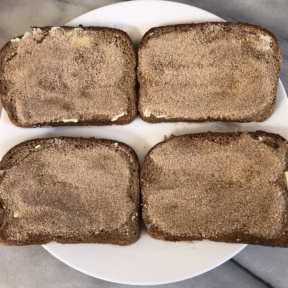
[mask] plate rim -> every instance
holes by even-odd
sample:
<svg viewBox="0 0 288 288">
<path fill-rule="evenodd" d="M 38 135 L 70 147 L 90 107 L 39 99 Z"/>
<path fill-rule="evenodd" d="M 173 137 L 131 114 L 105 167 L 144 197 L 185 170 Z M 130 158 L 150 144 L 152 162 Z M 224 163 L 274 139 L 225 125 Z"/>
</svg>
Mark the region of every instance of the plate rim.
<svg viewBox="0 0 288 288">
<path fill-rule="evenodd" d="M 133 285 L 142 286 L 146 285 L 150 286 L 155 285 L 162 285 L 175 283 L 193 278 L 199 276 L 208 272 L 220 266 L 228 261 L 239 253 L 249 245 L 247 244 L 237 244 L 239 245 L 239 249 L 234 253 L 230 256 L 227 257 L 206 269 L 203 269 L 201 272 L 191 276 L 188 275 L 186 276 L 174 278 L 173 281 L 147 281 L 142 283 L 131 281 L 127 281 L 119 280 L 114 278 L 113 281 L 108 277 L 96 276 L 93 274 L 75 266 L 74 264 L 71 265 L 68 261 L 64 260 L 56 254 L 52 252 L 45 244 L 41 246 L 54 257 L 65 264 L 66 265 L 82 273 L 95 278 L 114 283 L 126 285 Z M 157 241 L 161 241 L 163 240 L 159 240 Z"/>
</svg>

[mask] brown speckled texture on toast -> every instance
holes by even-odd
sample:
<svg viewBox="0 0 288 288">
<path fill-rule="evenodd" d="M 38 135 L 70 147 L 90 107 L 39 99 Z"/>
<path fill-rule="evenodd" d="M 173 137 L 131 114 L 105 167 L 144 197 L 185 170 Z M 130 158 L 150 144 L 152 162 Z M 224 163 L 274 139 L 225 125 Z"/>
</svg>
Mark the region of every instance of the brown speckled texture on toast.
<svg viewBox="0 0 288 288">
<path fill-rule="evenodd" d="M 288 184 L 284 174 L 288 169 L 288 142 L 280 136 L 262 131 L 257 132 L 219 133 L 207 133 L 193 134 L 173 137 L 154 146 L 148 153 L 145 158 L 140 180 L 142 203 L 143 203 L 142 214 L 148 233 L 154 238 L 171 241 L 190 241 L 207 239 L 213 241 L 251 244 L 284 247 L 288 247 Z"/>
<path fill-rule="evenodd" d="M 67 126 L 129 124 L 135 117 L 137 112 L 136 85 L 136 54 L 131 40 L 125 32 L 117 29 L 102 27 L 64 27 L 34 27 L 31 33 L 11 40 L 0 50 L 0 95 L 3 106 L 12 122 L 17 126 L 24 127 Z M 68 122 L 64 119 L 77 119 L 77 122 Z"/>
<path fill-rule="evenodd" d="M 136 154 L 128 145 L 112 140 L 88 138 L 77 138 L 62 137 L 58 138 L 36 139 L 24 142 L 10 149 L 0 162 L 0 207 L 4 215 L 0 222 L 0 243 L 8 245 L 18 245 L 43 244 L 52 241 L 63 243 L 108 243 L 120 245 L 128 245 L 136 241 L 140 234 L 139 204 L 140 199 L 139 182 L 139 166 Z"/>
<path fill-rule="evenodd" d="M 242 23 L 210 22 L 206 23 L 184 24 L 151 28 L 144 36 L 141 41 L 138 53 L 138 66 L 137 71 L 140 88 L 138 108 L 141 117 L 144 121 L 154 123 L 183 121 L 192 122 L 215 121 L 242 122 L 263 121 L 271 115 L 275 106 L 277 87 L 281 65 L 281 59 L 278 41 L 272 33 L 258 26 Z"/>
</svg>

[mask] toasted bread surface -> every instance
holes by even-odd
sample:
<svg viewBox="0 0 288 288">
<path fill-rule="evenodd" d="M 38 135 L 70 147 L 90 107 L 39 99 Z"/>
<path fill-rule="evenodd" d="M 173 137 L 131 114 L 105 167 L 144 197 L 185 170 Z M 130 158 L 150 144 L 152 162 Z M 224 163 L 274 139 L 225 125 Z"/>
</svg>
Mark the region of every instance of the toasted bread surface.
<svg viewBox="0 0 288 288">
<path fill-rule="evenodd" d="M 37 139 L 24 142 L 11 149 L 3 158 L 0 165 L 1 176 L 0 181 L 0 199 L 2 215 L 0 226 L 0 242 L 9 245 L 41 244 L 53 241 L 64 243 L 109 243 L 121 245 L 127 245 L 136 241 L 139 237 L 140 230 L 139 211 L 139 189 L 138 160 L 134 151 L 128 145 L 111 140 L 88 138 L 76 138 L 63 137 L 59 138 Z"/>
<path fill-rule="evenodd" d="M 11 121 L 16 125 L 21 127 L 83 125 L 98 125 L 127 124 L 135 118 L 137 112 L 135 87 L 136 83 L 136 56 L 132 42 L 128 35 L 121 30 L 103 27 L 34 27 L 31 33 L 27 32 L 22 36 L 11 40 L 0 50 L 0 94 L 3 107 L 7 112 Z"/>
<path fill-rule="evenodd" d="M 172 241 L 188 240 L 189 241 L 206 239 L 215 241 L 253 244 L 288 247 L 288 190 L 287 186 L 288 162 L 288 146 L 287 141 L 278 135 L 258 131 L 247 133 L 205 133 L 180 136 L 171 138 L 154 146 L 146 156 L 141 174 L 141 192 L 143 204 L 142 214 L 148 232 L 152 237 Z"/>
<path fill-rule="evenodd" d="M 277 87 L 281 65 L 281 58 L 277 39 L 272 33 L 258 26 L 242 23 L 207 22 L 203 23 L 175 25 L 152 28 L 143 36 L 138 53 L 138 66 L 137 70 L 140 89 L 138 108 L 140 115 L 144 121 L 155 123 L 159 122 L 192 121 L 198 122 L 205 121 L 233 121 L 240 122 L 263 121 L 270 116 L 275 106 Z"/>
</svg>

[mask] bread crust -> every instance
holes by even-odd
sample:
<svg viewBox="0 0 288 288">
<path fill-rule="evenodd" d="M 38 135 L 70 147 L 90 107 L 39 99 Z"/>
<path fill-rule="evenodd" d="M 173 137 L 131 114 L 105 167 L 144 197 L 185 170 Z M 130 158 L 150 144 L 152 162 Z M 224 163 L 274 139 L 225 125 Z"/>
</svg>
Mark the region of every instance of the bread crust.
<svg viewBox="0 0 288 288">
<path fill-rule="evenodd" d="M 245 23 L 235 22 L 205 22 L 203 23 L 181 24 L 156 27 L 152 28 L 145 33 L 140 43 L 138 53 L 138 61 L 137 72 L 140 89 L 138 106 L 138 110 L 141 118 L 143 121 L 151 123 L 172 122 L 199 122 L 214 121 L 247 123 L 248 122 L 261 122 L 270 117 L 274 109 L 276 102 L 277 86 L 281 68 L 281 58 L 279 44 L 275 35 L 266 29 L 259 26 Z M 187 31 L 192 28 L 204 30 L 211 25 L 216 26 L 221 26 L 228 30 L 231 27 L 248 28 L 252 29 L 256 32 L 261 32 L 270 36 L 273 40 L 273 49 L 275 62 L 277 66 L 277 71 L 274 76 L 274 85 L 271 94 L 273 98 L 269 106 L 262 111 L 258 111 L 256 114 L 244 119 L 239 117 L 238 118 L 232 115 L 224 117 L 214 117 L 207 114 L 205 117 L 193 117 L 193 110 L 190 117 L 156 117 L 155 115 L 145 116 L 144 109 L 145 111 L 145 105 L 142 106 L 143 99 L 151 97 L 149 95 L 143 96 L 144 92 L 149 85 L 148 80 L 143 76 L 142 55 L 146 49 L 148 49 L 149 40 L 162 36 L 162 35 L 177 31 Z M 153 49 L 150 46 L 149 49 Z"/>
<path fill-rule="evenodd" d="M 86 138 L 78 137 L 58 137 L 56 138 L 42 138 L 25 141 L 15 146 L 8 151 L 0 162 L 0 169 L 1 173 L 0 178 L 0 203 L 4 212 L 2 221 L 0 221 L 0 243 L 6 245 L 27 245 L 44 244 L 53 241 L 65 244 L 66 243 L 98 243 L 122 245 L 129 245 L 137 241 L 140 236 L 140 210 L 139 212 L 140 202 L 139 173 L 139 164 L 137 156 L 133 149 L 128 145 L 118 141 L 105 139 Z M 117 151 L 129 159 L 130 167 L 130 190 L 127 192 L 133 205 L 133 208 L 129 217 L 126 223 L 128 233 L 124 234 L 116 229 L 112 231 L 97 231 L 93 234 L 72 236 L 66 237 L 67 236 L 55 235 L 31 236 L 28 240 L 22 241 L 24 240 L 7 239 L 6 228 L 10 225 L 11 217 L 9 216 L 11 207 L 7 207 L 1 196 L 1 186 L 6 173 L 19 162 L 37 150 L 36 146 L 39 145 L 44 149 L 54 145 L 57 147 L 56 141 L 61 142 L 63 146 L 67 143 L 73 145 L 79 149 L 95 145 L 100 145 L 107 146 L 112 149 L 116 149 L 113 145 L 117 143 Z"/>
<path fill-rule="evenodd" d="M 184 235 L 176 236 L 169 231 L 161 230 L 151 217 L 148 211 L 148 192 L 145 191 L 146 187 L 149 187 L 151 179 L 148 173 L 153 162 L 150 155 L 155 150 L 161 147 L 164 143 L 168 143 L 173 139 L 177 141 L 177 138 L 194 139 L 196 138 L 205 141 L 217 141 L 217 136 L 223 136 L 219 141 L 225 137 L 224 141 L 227 145 L 228 142 L 238 138 L 245 134 L 255 139 L 268 138 L 267 144 L 276 150 L 281 146 L 285 145 L 285 171 L 288 171 L 288 141 L 279 135 L 262 131 L 257 131 L 253 132 L 220 133 L 214 132 L 191 134 L 178 136 L 174 136 L 164 141 L 157 144 L 146 154 L 141 172 L 140 178 L 141 194 L 143 206 L 142 211 L 142 215 L 147 232 L 152 237 L 156 239 L 170 241 L 192 241 L 209 240 L 218 242 L 235 243 L 241 243 L 257 245 L 261 245 L 275 247 L 288 247 L 288 182 L 285 187 L 285 209 L 283 217 L 282 230 L 278 237 L 270 239 L 250 234 L 245 231 L 235 231 L 223 235 L 223 232 L 217 237 L 213 235 L 197 236 Z M 157 166 L 161 171 L 161 163 L 157 162 Z M 266 139 L 262 141 L 265 143 Z"/>
<path fill-rule="evenodd" d="M 79 28 L 86 31 L 101 31 L 104 33 L 118 33 L 125 41 L 129 48 L 129 53 L 131 53 L 131 62 L 134 63 L 134 72 L 132 76 L 134 83 L 134 87 L 132 92 L 133 98 L 129 99 L 128 113 L 125 115 L 113 121 L 102 116 L 95 114 L 94 119 L 87 120 L 79 118 L 77 123 L 71 122 L 56 121 L 36 123 L 32 125 L 21 123 L 18 119 L 13 102 L 7 96 L 9 89 L 7 86 L 3 76 L 6 58 L 14 57 L 14 53 L 17 48 L 9 41 L 1 48 L 0 53 L 0 98 L 3 107 L 7 113 L 10 120 L 16 126 L 24 128 L 45 127 L 72 126 L 88 126 L 119 125 L 123 125 L 131 123 L 136 116 L 137 112 L 136 78 L 136 54 L 134 46 L 130 38 L 127 33 L 119 29 L 106 27 L 84 27 L 80 24 Z M 31 26 L 32 29 L 37 29 L 39 28 L 47 34 L 53 28 L 52 26 L 36 27 Z M 66 31 L 70 31 L 79 27 L 65 26 L 58 26 Z M 20 39 L 24 36 L 15 37 Z"/>
</svg>

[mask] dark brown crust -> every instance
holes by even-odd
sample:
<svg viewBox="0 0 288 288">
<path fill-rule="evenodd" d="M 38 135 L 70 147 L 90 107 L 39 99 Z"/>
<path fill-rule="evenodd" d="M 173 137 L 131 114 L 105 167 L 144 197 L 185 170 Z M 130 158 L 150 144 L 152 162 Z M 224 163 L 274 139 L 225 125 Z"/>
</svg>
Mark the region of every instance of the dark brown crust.
<svg viewBox="0 0 288 288">
<path fill-rule="evenodd" d="M 36 123 L 33 125 L 24 125 L 18 121 L 14 110 L 13 103 L 9 102 L 6 98 L 8 91 L 5 87 L 4 81 L 2 78 L 5 56 L 9 51 L 12 46 L 12 42 L 8 41 L 0 50 L 0 97 L 3 107 L 7 113 L 10 120 L 16 126 L 24 128 L 45 127 L 72 126 L 98 126 L 111 125 L 115 124 L 118 125 L 123 125 L 131 123 L 137 115 L 137 106 L 136 83 L 136 64 L 135 67 L 135 73 L 134 80 L 135 78 L 134 96 L 132 100 L 131 98 L 128 114 L 119 118 L 115 121 L 108 120 L 104 118 L 97 116 L 92 120 L 80 120 L 76 123 L 70 122 L 66 123 L 61 121 L 59 122 L 50 122 Z M 119 29 L 106 27 L 85 27 L 81 26 L 81 29 L 86 30 L 96 31 L 111 32 L 116 32 L 122 36 L 127 42 L 128 46 L 130 46 L 131 54 L 131 58 L 136 62 L 136 54 L 134 46 L 132 40 L 126 32 Z M 39 28 L 47 32 L 52 28 L 52 26 L 36 27 L 32 26 L 31 28 Z M 62 29 L 69 30 L 73 29 L 76 27 L 68 26 L 61 26 Z M 22 35 L 17 38 L 20 38 L 24 35 Z"/>
<path fill-rule="evenodd" d="M 161 231 L 158 227 L 154 227 L 152 222 L 143 208 L 142 215 L 146 229 L 149 235 L 154 238 L 157 239 L 169 241 L 192 241 L 205 240 L 203 239 L 219 242 L 236 243 L 240 243 L 278 247 L 288 247 L 288 190 L 286 186 L 287 197 L 286 198 L 286 205 L 285 222 L 282 236 L 276 239 L 266 239 L 262 237 L 258 237 L 244 233 L 233 233 L 216 237 L 193 237 L 189 236 L 177 237 L 169 233 L 169 231 Z M 205 140 L 217 137 L 217 135 L 224 135 L 231 140 L 231 138 L 235 138 L 239 137 L 243 134 L 247 134 L 254 138 L 260 136 L 267 137 L 274 142 L 266 145 L 275 145 L 275 149 L 279 144 L 284 142 L 287 148 L 286 155 L 286 172 L 288 169 L 288 143 L 286 139 L 279 135 L 262 131 L 257 131 L 255 132 L 240 132 L 222 133 L 212 132 L 182 135 L 175 137 L 180 138 L 199 138 Z M 146 172 L 149 168 L 150 164 L 150 153 L 155 149 L 164 143 L 168 142 L 172 139 L 170 138 L 157 144 L 149 150 L 145 157 L 143 167 L 140 174 L 140 180 L 141 194 L 143 206 L 142 207 L 145 207 L 147 201 L 145 196 L 142 192 L 147 180 Z"/>
<path fill-rule="evenodd" d="M 227 26 L 232 25 L 236 25 L 240 27 L 247 27 L 247 26 L 266 33 L 273 38 L 275 44 L 273 47 L 276 55 L 280 55 L 274 60 L 278 62 L 278 72 L 275 76 L 275 80 L 277 78 L 273 91 L 273 101 L 270 106 L 268 110 L 263 112 L 258 118 L 252 117 L 245 119 L 230 119 L 229 117 L 225 118 L 217 118 L 206 116 L 208 117 L 198 118 L 197 120 L 182 118 L 174 118 L 170 119 L 162 118 L 157 118 L 154 116 L 146 117 L 138 107 L 139 114 L 142 120 L 149 123 L 174 122 L 204 122 L 208 121 L 237 122 L 241 123 L 254 122 L 261 122 L 265 120 L 270 117 L 274 109 L 276 103 L 277 87 L 278 82 L 281 68 L 281 62 L 280 49 L 279 45 L 278 40 L 275 35 L 266 29 L 257 25 L 250 24 L 246 23 L 236 22 L 205 22 L 201 23 L 182 24 L 174 25 L 169 25 L 151 28 L 145 33 L 140 42 L 138 53 L 137 75 L 140 88 L 141 90 L 141 85 L 139 80 L 141 77 L 141 71 L 139 63 L 141 62 L 139 55 L 139 51 L 147 46 L 146 45 L 151 37 L 155 37 L 171 32 L 171 28 L 175 30 L 184 31 L 194 26 L 203 27 L 210 24 Z M 151 36 L 151 32 L 153 35 Z"/>
<path fill-rule="evenodd" d="M 81 146 L 82 144 L 84 150 L 87 145 L 93 145 L 98 144 L 108 146 L 110 146 L 117 141 L 119 147 L 126 151 L 124 152 L 118 152 L 123 154 L 123 157 L 129 157 L 129 161 L 131 164 L 131 185 L 130 183 L 131 190 L 129 191 L 131 200 L 133 203 L 134 209 L 131 214 L 139 213 L 137 217 L 132 221 L 130 216 L 128 222 L 127 220 L 129 235 L 124 237 L 115 230 L 109 233 L 104 231 L 94 235 L 73 238 L 58 237 L 51 235 L 45 235 L 42 237 L 33 237 L 27 241 L 13 241 L 5 239 L 5 226 L 10 224 L 5 223 L 9 213 L 9 207 L 4 206 L 3 199 L 0 199 L 0 204 L 5 207 L 3 221 L 0 224 L 0 243 L 6 245 L 27 245 L 44 244 L 53 241 L 61 243 L 106 243 L 120 245 L 129 245 L 137 241 L 140 236 L 140 213 L 139 209 L 140 205 L 139 169 L 139 164 L 137 156 L 134 150 L 126 144 L 115 140 L 89 138 L 75 137 L 57 137 L 55 138 L 42 138 L 25 141 L 11 148 L 4 156 L 0 163 L 0 187 L 7 170 L 17 164 L 17 156 L 21 153 L 21 157 L 20 161 L 31 153 L 36 150 L 35 146 L 40 144 L 44 149 L 52 144 L 54 140 L 62 140 L 71 143 L 75 143 L 75 146 Z"/>
</svg>

